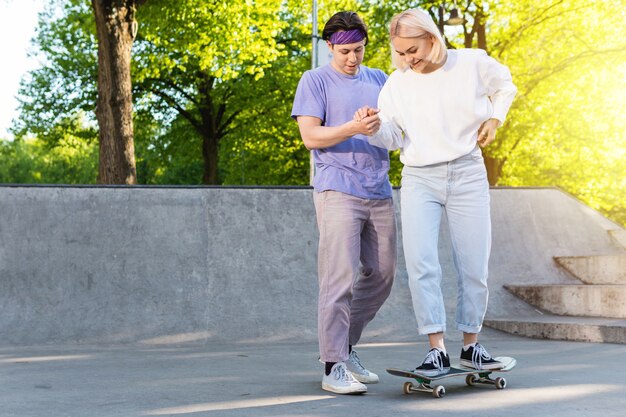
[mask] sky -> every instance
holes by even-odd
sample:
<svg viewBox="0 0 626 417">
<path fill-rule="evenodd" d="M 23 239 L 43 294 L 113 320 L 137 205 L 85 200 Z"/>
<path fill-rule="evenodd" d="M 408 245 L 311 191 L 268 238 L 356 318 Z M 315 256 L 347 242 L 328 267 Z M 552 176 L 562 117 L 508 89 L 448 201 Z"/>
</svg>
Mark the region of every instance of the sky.
<svg viewBox="0 0 626 417">
<path fill-rule="evenodd" d="M 17 117 L 16 109 L 18 104 L 16 97 L 22 76 L 31 69 L 35 69 L 38 65 L 36 60 L 27 58 L 27 53 L 30 46 L 30 40 L 35 34 L 38 13 L 43 10 L 44 0 L 0 0 L 0 56 L 3 57 L 0 66 L 0 138 L 11 138 L 12 136 L 7 130 L 11 125 L 11 120 Z"/>
</svg>

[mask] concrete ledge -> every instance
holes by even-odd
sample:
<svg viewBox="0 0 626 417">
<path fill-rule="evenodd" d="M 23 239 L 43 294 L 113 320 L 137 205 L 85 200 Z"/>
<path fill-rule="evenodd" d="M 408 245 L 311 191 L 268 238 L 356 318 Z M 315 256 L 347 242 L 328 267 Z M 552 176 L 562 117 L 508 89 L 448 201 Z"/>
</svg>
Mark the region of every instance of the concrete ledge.
<svg viewBox="0 0 626 417">
<path fill-rule="evenodd" d="M 291 322 L 295 317 L 315 317 L 315 304 L 307 301 L 315 291 L 316 224 L 309 189 L 223 189 L 102 187 L 80 188 L 11 188 L 0 188 L 0 305 L 0 344 L 29 344 L 63 342 L 94 343 L 105 341 L 111 343 L 141 341 L 149 343 L 183 342 L 224 339 L 315 337 L 315 326 L 294 327 Z"/>
<path fill-rule="evenodd" d="M 618 255 L 559 257 L 555 257 L 556 262 L 586 284 L 626 284 L 626 254 Z"/>
<path fill-rule="evenodd" d="M 528 286 L 506 285 L 505 288 L 528 303 L 542 310 L 559 315 L 619 318 L 626 318 L 626 286 L 622 285 L 532 285 Z"/>
<path fill-rule="evenodd" d="M 518 335 L 541 339 L 548 339 L 603 343 L 609 343 L 626 344 L 626 320 L 576 317 L 567 317 L 546 315 L 529 318 L 512 318 L 490 319 L 485 321 L 485 325 L 495 329 Z"/>
</svg>

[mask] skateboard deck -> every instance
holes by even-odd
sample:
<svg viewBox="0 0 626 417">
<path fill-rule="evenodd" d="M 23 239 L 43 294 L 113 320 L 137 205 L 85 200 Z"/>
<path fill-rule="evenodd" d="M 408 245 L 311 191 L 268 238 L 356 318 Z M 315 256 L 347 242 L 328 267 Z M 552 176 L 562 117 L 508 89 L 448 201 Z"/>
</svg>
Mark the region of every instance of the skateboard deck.
<svg viewBox="0 0 626 417">
<path fill-rule="evenodd" d="M 469 368 L 456 364 L 451 365 L 450 371 L 448 373 L 436 376 L 428 376 L 415 371 L 393 368 L 388 368 L 387 371 L 391 375 L 414 379 L 417 381 L 417 385 L 412 382 L 405 382 L 403 390 L 406 395 L 413 392 L 426 392 L 431 393 L 434 397 L 439 398 L 444 396 L 446 391 L 444 385 L 436 385 L 436 381 L 447 378 L 465 376 L 465 383 L 470 386 L 478 384 L 494 385 L 498 389 L 504 389 L 506 386 L 506 380 L 502 377 L 491 378 L 491 373 L 503 372 L 507 372 L 514 368 L 516 364 L 516 359 L 509 357 L 495 357 L 495 359 L 503 363 L 503 367 L 498 369 L 484 370 L 480 370 Z"/>
</svg>

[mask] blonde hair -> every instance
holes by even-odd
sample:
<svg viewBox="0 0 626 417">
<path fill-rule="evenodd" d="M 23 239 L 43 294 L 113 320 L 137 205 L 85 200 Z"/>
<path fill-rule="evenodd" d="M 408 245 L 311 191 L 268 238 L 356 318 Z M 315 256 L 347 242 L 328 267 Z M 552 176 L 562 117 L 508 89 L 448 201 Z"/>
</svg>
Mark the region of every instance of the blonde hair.
<svg viewBox="0 0 626 417">
<path fill-rule="evenodd" d="M 391 40 L 397 37 L 409 38 L 422 36 L 426 33 L 434 39 L 432 50 L 427 59 L 433 63 L 438 64 L 444 61 L 447 55 L 447 50 L 445 42 L 438 28 L 430 16 L 425 12 L 419 9 L 411 9 L 397 14 L 391 19 L 389 31 Z M 408 65 L 396 51 L 392 45 L 392 63 L 395 68 L 404 70 Z"/>
</svg>

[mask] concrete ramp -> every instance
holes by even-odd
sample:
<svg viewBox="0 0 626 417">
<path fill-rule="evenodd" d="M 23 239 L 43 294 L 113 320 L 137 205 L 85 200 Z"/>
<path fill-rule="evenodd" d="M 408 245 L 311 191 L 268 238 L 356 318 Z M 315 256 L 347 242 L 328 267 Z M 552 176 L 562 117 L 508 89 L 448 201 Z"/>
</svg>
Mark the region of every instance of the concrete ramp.
<svg viewBox="0 0 626 417">
<path fill-rule="evenodd" d="M 551 339 L 584 342 L 626 344 L 626 320 L 590 317 L 578 317 L 564 316 L 545 314 L 547 315 L 536 315 L 532 317 L 523 317 L 507 319 L 486 319 L 485 325 L 505 332 L 540 339 Z"/>
<path fill-rule="evenodd" d="M 624 229 L 617 229 L 613 230 L 610 230 L 609 233 L 616 243 L 625 248 L 626 248 L 626 230 Z"/>
<path fill-rule="evenodd" d="M 490 264 L 490 287 L 492 292 L 488 317 L 516 317 L 532 312 L 519 306 L 520 301 L 504 289 L 504 285 L 563 284 L 580 284 L 580 281 L 555 263 L 554 257 L 590 255 L 616 255 L 625 253 L 624 248 L 615 244 L 608 231 L 622 228 L 560 190 L 551 188 L 496 188 L 491 191 L 492 201 L 493 243 Z"/>
<path fill-rule="evenodd" d="M 514 285 L 506 285 L 505 288 L 521 299 L 543 310 L 557 315 L 614 318 L 626 319 L 626 285 L 532 285 L 528 286 Z"/>
<path fill-rule="evenodd" d="M 584 256 L 562 257 L 555 257 L 556 262 L 568 271 L 574 276 L 587 284 L 611 284 L 626 285 L 626 253 L 619 255 L 606 255 Z"/>
<path fill-rule="evenodd" d="M 192 342 L 266 340 L 316 340 L 317 279 L 316 274 L 317 234 L 311 188 L 109 187 L 5 186 L 0 189 L 0 346 L 57 343 L 108 343 L 135 342 L 161 344 Z M 621 228 L 556 188 L 529 189 L 492 188 L 493 246 L 490 268 L 490 300 L 488 320 L 537 315 L 536 309 L 503 289 L 505 284 L 571 284 L 580 282 L 555 264 L 554 256 L 613 255 L 625 253 L 607 231 Z M 400 238 L 399 272 L 390 298 L 365 334 L 366 340 L 415 340 L 415 328 Z M 460 338 L 454 328 L 456 285 L 447 228 L 444 220 L 439 246 L 444 277 L 444 284 L 450 339 Z"/>
</svg>

